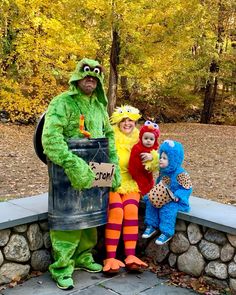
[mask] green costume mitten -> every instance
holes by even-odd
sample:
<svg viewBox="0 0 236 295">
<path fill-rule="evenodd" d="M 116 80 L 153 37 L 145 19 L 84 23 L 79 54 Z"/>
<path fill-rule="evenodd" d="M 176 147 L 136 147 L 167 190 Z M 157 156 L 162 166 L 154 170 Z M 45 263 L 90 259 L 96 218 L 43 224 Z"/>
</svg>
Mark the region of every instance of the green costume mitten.
<svg viewBox="0 0 236 295">
<path fill-rule="evenodd" d="M 65 165 L 65 172 L 67 175 L 73 187 L 78 190 L 87 189 L 91 188 L 93 182 L 95 178 L 95 174 L 94 173 L 86 162 L 80 158 L 76 156 L 78 158 L 76 161 L 76 165 L 72 166 L 68 165 L 68 169 L 67 167 L 66 169 L 67 165 Z M 79 175 L 80 177 L 77 176 Z"/>
</svg>

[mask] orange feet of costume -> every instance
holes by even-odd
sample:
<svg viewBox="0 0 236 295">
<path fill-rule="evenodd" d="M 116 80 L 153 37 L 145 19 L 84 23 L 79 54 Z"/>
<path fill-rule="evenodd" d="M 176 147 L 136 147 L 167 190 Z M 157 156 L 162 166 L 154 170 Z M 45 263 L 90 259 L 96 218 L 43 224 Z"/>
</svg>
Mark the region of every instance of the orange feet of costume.
<svg viewBox="0 0 236 295">
<path fill-rule="evenodd" d="M 147 268 L 148 266 L 147 264 L 135 256 L 133 255 L 129 255 L 125 260 L 125 264 L 128 271 L 142 271 L 142 270 Z"/>
<path fill-rule="evenodd" d="M 109 258 L 105 260 L 104 259 L 104 263 L 103 272 L 112 274 L 113 273 L 117 273 L 119 272 L 121 267 L 125 267 L 125 264 L 119 260 L 114 258 Z"/>
<path fill-rule="evenodd" d="M 125 267 L 126 265 L 126 269 L 129 271 L 141 271 L 148 267 L 148 265 L 144 262 L 135 256 L 133 255 L 129 255 L 125 260 L 125 264 L 119 260 L 114 258 L 111 258 L 104 260 L 104 264 L 103 271 L 104 272 L 108 274 L 112 274 L 117 273 L 119 272 L 121 267 Z"/>
<path fill-rule="evenodd" d="M 109 199 L 108 224 L 107 222 L 105 233 L 105 241 L 107 256 L 107 258 L 104 262 L 103 272 L 110 274 L 119 272 L 120 268 L 126 266 L 127 270 L 132 271 L 139 271 L 147 267 L 147 264 L 143 262 L 135 256 L 135 250 L 138 238 L 138 208 L 140 196 L 139 193 L 135 192 L 124 194 L 120 194 L 116 192 L 110 192 Z M 126 260 L 125 258 L 125 265 L 119 260 L 115 259 L 118 245 L 121 234 L 122 231 L 125 251 Z"/>
</svg>

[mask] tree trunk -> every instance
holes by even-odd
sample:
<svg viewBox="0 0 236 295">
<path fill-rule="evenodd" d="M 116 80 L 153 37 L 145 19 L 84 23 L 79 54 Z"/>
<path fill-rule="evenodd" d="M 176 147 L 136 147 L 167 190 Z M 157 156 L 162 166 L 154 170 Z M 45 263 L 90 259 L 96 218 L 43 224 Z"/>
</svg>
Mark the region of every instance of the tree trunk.
<svg viewBox="0 0 236 295">
<path fill-rule="evenodd" d="M 108 110 L 109 114 L 111 115 L 115 107 L 116 103 L 117 95 L 118 75 L 119 56 L 120 50 L 119 33 L 115 30 L 113 30 L 112 34 L 113 38 L 112 41 L 112 45 L 110 55 L 110 72 L 109 79 L 108 98 L 109 103 Z"/>
<path fill-rule="evenodd" d="M 223 14 L 225 9 L 223 5 L 221 0 L 219 0 L 218 5 L 219 9 L 218 16 L 218 32 L 217 39 L 216 48 L 218 55 L 218 61 L 214 60 L 211 62 L 210 69 L 210 73 L 211 75 L 207 83 L 205 91 L 204 104 L 201 116 L 201 118 L 200 122 L 202 123 L 209 124 L 213 113 L 214 106 L 216 101 L 217 93 L 218 80 L 217 77 L 219 70 L 219 66 L 220 60 L 223 50 L 223 41 L 224 43 L 223 36 L 224 32 L 223 17 L 224 19 Z"/>
<path fill-rule="evenodd" d="M 1 71 L 4 76 L 5 76 L 7 71 L 10 66 L 11 65 L 15 62 L 16 58 L 16 54 L 14 54 L 13 58 L 10 63 L 9 61 L 10 54 L 13 52 L 14 33 L 12 27 L 10 18 L 6 17 L 5 16 L 4 26 L 2 30 L 2 37 L 1 35 L 2 43 L 2 50 L 3 54 L 1 64 Z"/>
<path fill-rule="evenodd" d="M 207 83 L 205 93 L 203 110 L 202 111 L 201 118 L 200 122 L 205 124 L 209 124 L 213 113 L 213 109 L 215 102 L 216 98 L 218 81 L 216 76 L 213 83 L 208 80 Z"/>
<path fill-rule="evenodd" d="M 127 76 L 121 76 L 120 80 L 122 93 L 122 97 L 127 100 L 130 98 L 130 93 L 128 87 L 128 80 Z"/>
</svg>

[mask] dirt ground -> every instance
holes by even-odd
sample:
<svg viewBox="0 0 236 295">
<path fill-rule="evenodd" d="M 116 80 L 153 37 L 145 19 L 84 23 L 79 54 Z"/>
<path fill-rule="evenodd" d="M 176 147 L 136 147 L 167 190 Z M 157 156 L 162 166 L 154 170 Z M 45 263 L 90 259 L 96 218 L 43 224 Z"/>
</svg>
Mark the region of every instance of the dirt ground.
<svg viewBox="0 0 236 295">
<path fill-rule="evenodd" d="M 180 141 L 184 144 L 185 150 L 185 159 L 184 166 L 189 173 L 193 183 L 193 195 L 223 203 L 236 205 L 236 126 L 205 125 L 196 123 L 174 123 L 172 124 L 160 124 L 161 136 L 160 143 L 166 139 L 172 139 Z M 47 166 L 38 159 L 34 151 L 33 142 L 34 126 L 23 126 L 6 123 L 0 123 L 0 156 L 1 160 L 0 179 L 0 202 L 9 199 L 36 195 L 48 191 L 48 183 Z"/>
</svg>

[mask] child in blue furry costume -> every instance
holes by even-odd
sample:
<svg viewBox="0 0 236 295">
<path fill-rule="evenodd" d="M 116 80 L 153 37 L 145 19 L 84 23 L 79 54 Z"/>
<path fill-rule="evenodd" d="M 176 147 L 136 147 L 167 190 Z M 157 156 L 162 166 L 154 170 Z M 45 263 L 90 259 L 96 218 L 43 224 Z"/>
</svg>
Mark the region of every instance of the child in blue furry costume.
<svg viewBox="0 0 236 295">
<path fill-rule="evenodd" d="M 156 181 L 157 185 L 160 181 L 174 194 L 174 201 L 165 204 L 160 208 L 154 207 L 146 194 L 144 199 L 146 204 L 145 221 L 147 227 L 142 237 L 144 238 L 148 238 L 155 234 L 157 229 L 159 228 L 162 234 L 156 239 L 155 243 L 158 245 L 164 244 L 172 238 L 175 232 L 175 225 L 178 211 L 188 212 L 190 209 L 189 202 L 189 198 L 192 192 L 192 185 L 188 174 L 185 169 L 181 166 L 184 159 L 184 150 L 182 144 L 176 141 L 170 140 L 166 140 L 161 144 L 159 152 L 160 154 L 160 163 L 159 161 L 160 171 L 159 176 Z"/>
</svg>

